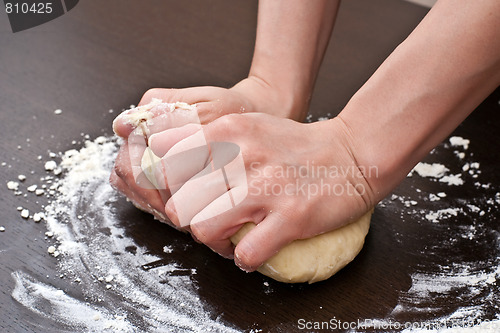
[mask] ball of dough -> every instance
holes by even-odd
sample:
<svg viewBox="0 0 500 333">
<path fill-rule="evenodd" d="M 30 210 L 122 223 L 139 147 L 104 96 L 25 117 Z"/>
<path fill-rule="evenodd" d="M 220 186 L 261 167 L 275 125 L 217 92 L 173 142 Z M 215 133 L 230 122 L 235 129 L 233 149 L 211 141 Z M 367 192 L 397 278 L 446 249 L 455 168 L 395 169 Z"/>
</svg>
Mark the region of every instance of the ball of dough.
<svg viewBox="0 0 500 333">
<path fill-rule="evenodd" d="M 149 147 L 146 147 L 146 148 L 142 156 L 141 163 L 141 168 L 144 174 L 149 181 L 157 188 L 159 188 L 159 185 L 156 179 L 154 169 L 155 171 L 155 167 L 159 162 L 160 164 L 161 159 L 156 155 L 153 152 Z"/>
<path fill-rule="evenodd" d="M 308 239 L 296 240 L 284 247 L 276 254 L 265 262 L 257 271 L 278 281 L 289 283 L 297 283 L 304 282 L 313 283 L 327 279 L 351 262 L 361 250 L 363 246 L 365 237 L 368 233 L 372 211 L 370 211 L 363 216 L 358 220 L 343 227 Z M 236 245 L 247 233 L 255 227 L 255 223 L 246 223 L 236 234 L 231 237 L 232 243 Z"/>
</svg>

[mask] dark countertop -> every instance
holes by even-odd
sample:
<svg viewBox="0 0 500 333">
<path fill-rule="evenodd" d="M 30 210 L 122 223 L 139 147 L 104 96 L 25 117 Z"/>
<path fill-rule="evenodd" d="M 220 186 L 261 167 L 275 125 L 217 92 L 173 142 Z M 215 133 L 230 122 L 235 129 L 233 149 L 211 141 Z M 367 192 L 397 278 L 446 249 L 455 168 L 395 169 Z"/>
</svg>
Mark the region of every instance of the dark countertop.
<svg viewBox="0 0 500 333">
<path fill-rule="evenodd" d="M 83 132 L 93 139 L 101 135 L 112 135 L 111 122 L 120 110 L 138 102 L 143 93 L 151 87 L 183 87 L 201 85 L 229 87 L 246 76 L 251 59 L 256 25 L 256 1 L 150 1 L 146 2 L 109 0 L 105 1 L 82 1 L 64 16 L 36 28 L 12 34 L 5 14 L 0 14 L 0 129 L 1 165 L 0 223 L 6 230 L 0 233 L 0 307 L 2 332 L 54 332 L 75 330 L 54 320 L 43 301 L 28 309 L 11 296 L 14 287 L 13 272 L 22 272 L 92 305 L 93 300 L 83 296 L 86 285 L 59 276 L 65 269 L 47 251 L 50 241 L 45 239 L 46 225 L 22 219 L 16 207 L 21 206 L 34 211 L 44 203 L 45 197 L 15 196 L 4 185 L 23 173 L 32 179 L 46 175 L 43 166 L 49 151 L 58 152 L 80 147 L 70 143 L 74 140 L 81 142 Z M 461 172 L 465 185 L 452 186 L 415 175 L 405 180 L 375 211 L 364 249 L 354 262 L 327 281 L 310 285 L 287 285 L 275 282 L 256 273 L 246 274 L 208 249 L 135 209 L 121 198 L 114 205 L 126 235 L 143 249 L 167 262 L 174 262 L 182 269 L 197 269 L 191 280 L 210 317 L 237 329 L 270 332 L 299 332 L 298 320 L 314 321 L 382 319 L 386 321 L 419 322 L 449 317 L 469 307 L 484 321 L 499 314 L 499 236 L 500 178 L 498 171 L 500 146 L 498 142 L 500 93 L 497 89 L 453 134 L 471 140 L 467 150 L 442 143 L 425 161 L 445 164 L 453 175 Z M 349 0 L 342 3 L 336 27 L 320 73 L 311 108 L 311 120 L 336 115 L 381 62 L 408 34 L 426 13 L 426 9 L 402 1 L 382 0 L 373 1 Z M 445 208 L 455 209 L 457 216 L 444 214 L 435 223 L 425 216 Z M 478 161 L 480 173 L 462 171 L 464 164 Z M 104 299 L 105 306 L 112 310 L 120 295 Z M 448 196 L 431 202 L 429 194 L 443 192 Z M 139 321 L 136 327 L 145 331 L 153 328 Z M 137 262 L 135 277 L 146 273 Z M 171 244 L 172 254 L 164 253 L 163 246 Z M 459 159 L 454 151 L 465 151 L 465 158 Z M 53 115 L 55 109 L 63 109 L 63 114 Z M 164 288 L 159 284 L 150 288 Z"/>
</svg>

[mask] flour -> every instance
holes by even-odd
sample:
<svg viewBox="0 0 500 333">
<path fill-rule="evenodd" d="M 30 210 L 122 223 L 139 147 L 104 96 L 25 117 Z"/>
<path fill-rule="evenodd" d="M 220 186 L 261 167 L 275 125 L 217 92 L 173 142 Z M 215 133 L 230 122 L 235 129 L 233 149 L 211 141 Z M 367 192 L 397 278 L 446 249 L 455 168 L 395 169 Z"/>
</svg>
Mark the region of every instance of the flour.
<svg viewBox="0 0 500 333">
<path fill-rule="evenodd" d="M 110 187 L 108 179 L 118 149 L 117 138 L 99 137 L 93 141 L 87 140 L 81 149 L 71 149 L 61 154 L 61 163 L 51 160 L 44 164 L 48 175 L 41 178 L 42 184 L 38 184 L 36 188 L 47 188 L 45 196 L 52 200 L 43 211 L 34 215 L 46 222 L 48 230 L 45 234 L 48 244 L 47 253 L 57 259 L 61 277 L 79 284 L 85 299 L 73 297 L 54 286 L 46 284 L 38 278 L 21 271 L 11 273 L 16 285 L 11 296 L 31 311 L 71 329 L 77 332 L 238 332 L 221 322 L 206 303 L 199 298 L 192 276 L 196 271 L 173 262 L 146 271 L 138 267 L 162 259 L 151 254 L 128 236 L 116 215 L 114 205 L 119 195 Z M 98 230 L 109 230 L 105 234 Z M 42 311 L 38 304 L 44 304 Z M 35 197 L 35 192 L 27 192 Z M 62 173 L 58 178 L 59 169 Z M 166 254 L 169 247 L 165 246 Z M 134 253 L 129 252 L 130 247 Z"/>
<path fill-rule="evenodd" d="M 438 222 L 444 218 L 456 217 L 461 210 L 460 208 L 445 208 L 447 209 L 442 209 L 434 212 L 432 211 L 425 215 L 426 219 L 430 220 L 429 221 L 437 223 Z"/>
<path fill-rule="evenodd" d="M 455 264 L 451 266 L 444 266 L 440 274 L 417 273 L 412 276 L 412 287 L 407 293 L 406 297 L 399 302 L 401 302 L 393 311 L 392 316 L 404 312 L 421 310 L 419 308 L 415 308 L 415 304 L 421 303 L 426 304 L 429 298 L 436 297 L 436 295 L 451 295 L 460 291 L 461 297 L 465 297 L 473 299 L 482 296 L 489 299 L 493 302 L 499 301 L 499 296 L 496 292 L 497 289 L 496 282 L 500 277 L 500 266 L 489 268 L 487 262 L 473 263 L 474 262 L 467 263 Z M 480 304 L 476 304 L 456 310 L 455 312 L 448 316 L 439 318 L 433 321 L 434 325 L 426 324 L 429 326 L 448 327 L 442 332 L 457 332 L 459 327 L 452 325 L 453 322 L 465 324 L 460 332 L 489 332 L 478 330 L 482 327 L 478 324 L 482 322 L 481 316 L 485 314 Z M 500 327 L 500 320 L 493 319 L 488 321 L 492 325 L 498 329 L 490 332 L 497 332 Z M 422 332 L 427 330 L 420 329 L 410 331 Z M 472 269 L 479 266 L 485 267 L 480 269 Z M 426 323 L 420 324 L 424 328 Z M 421 309 L 427 311 L 427 309 Z"/>
<path fill-rule="evenodd" d="M 173 252 L 173 248 L 170 246 L 164 246 L 163 248 L 163 252 L 167 254 L 169 254 Z"/>
<path fill-rule="evenodd" d="M 430 163 L 420 162 L 409 172 L 408 177 L 412 177 L 415 172 L 421 177 L 433 179 L 451 186 L 459 186 L 465 183 L 461 173 L 455 174 L 447 173 L 451 170 L 443 164 L 437 163 Z M 466 162 L 461 167 L 462 171 L 467 172 L 473 178 L 477 178 L 481 172 L 479 169 L 481 163 L 477 162 Z M 471 141 L 458 136 L 454 136 L 449 139 L 451 145 L 455 147 L 460 147 L 467 150 Z M 464 152 L 455 151 L 455 153 L 462 161 L 466 156 L 465 152 Z M 485 185 L 479 183 L 478 188 Z"/>
<path fill-rule="evenodd" d="M 21 304 L 42 317 L 51 318 L 58 318 L 62 323 L 66 323 L 75 328 L 79 328 L 87 332 L 101 332 L 105 331 L 124 332 L 136 332 L 136 330 L 126 319 L 126 314 L 119 315 L 112 312 L 104 307 L 81 301 L 68 295 L 64 291 L 41 282 L 26 273 L 20 272 L 16 272 L 12 274 L 16 284 L 11 296 Z M 40 310 L 39 304 L 46 304 L 43 308 L 49 308 L 50 312 Z"/>
<path fill-rule="evenodd" d="M 467 150 L 470 143 L 470 140 L 462 138 L 463 137 L 457 136 L 453 136 L 449 138 L 449 141 L 451 145 L 456 147 L 459 146 L 463 147 L 463 149 Z"/>
<path fill-rule="evenodd" d="M 7 188 L 10 190 L 17 191 L 19 188 L 19 183 L 14 181 L 8 181 L 7 184 Z"/>
<path fill-rule="evenodd" d="M 441 182 L 446 183 L 449 185 L 454 185 L 458 186 L 459 185 L 463 185 L 464 183 L 463 179 L 461 178 L 461 174 L 456 174 L 454 175 L 446 175 L 442 176 L 439 180 Z"/>
<path fill-rule="evenodd" d="M 58 164 L 54 161 L 47 161 L 44 166 L 46 171 L 51 171 L 55 169 L 56 169 L 57 165 Z"/>
<path fill-rule="evenodd" d="M 449 143 L 443 143 L 435 149 L 434 154 L 446 154 L 456 157 L 457 164 L 445 165 L 439 162 L 431 163 L 421 162 L 410 172 L 409 177 L 421 177 L 433 184 L 430 188 L 443 190 L 429 193 L 422 188 L 406 191 L 404 196 L 394 193 L 379 204 L 385 209 L 404 212 L 400 223 L 413 223 L 419 225 L 415 233 L 426 232 L 431 239 L 427 241 L 426 236 L 422 236 L 421 259 L 414 272 L 410 275 L 411 285 L 409 290 L 400 293 L 396 307 L 386 318 L 369 320 L 371 327 L 383 327 L 395 322 L 404 323 L 404 318 L 426 318 L 419 322 L 409 323 L 409 327 L 400 326 L 404 332 L 500 332 L 500 231 L 497 223 L 500 206 L 500 195 L 497 185 L 481 181 L 481 163 L 472 159 L 474 154 L 468 152 L 471 141 L 460 137 L 451 137 Z M 411 200 L 427 202 L 431 209 L 408 209 L 408 204 Z M 461 243 L 470 251 L 475 253 L 475 261 L 467 261 L 467 251 L 457 254 L 457 243 Z M 452 189 L 466 184 L 473 188 L 460 198 Z M 427 258 L 437 258 L 438 263 Z"/>
<path fill-rule="evenodd" d="M 412 171 L 416 172 L 419 176 L 423 177 L 427 177 L 440 178 L 444 176 L 447 171 L 449 171 L 450 170 L 443 165 L 438 163 L 434 163 L 430 164 L 429 163 L 419 162 L 414 168 Z"/>
<path fill-rule="evenodd" d="M 27 209 L 22 209 L 20 214 L 22 218 L 27 219 L 29 218 L 30 214 L 29 210 Z"/>
<path fill-rule="evenodd" d="M 34 222 L 39 222 L 43 219 L 45 218 L 44 213 L 41 212 L 33 214 L 33 218 Z"/>
</svg>

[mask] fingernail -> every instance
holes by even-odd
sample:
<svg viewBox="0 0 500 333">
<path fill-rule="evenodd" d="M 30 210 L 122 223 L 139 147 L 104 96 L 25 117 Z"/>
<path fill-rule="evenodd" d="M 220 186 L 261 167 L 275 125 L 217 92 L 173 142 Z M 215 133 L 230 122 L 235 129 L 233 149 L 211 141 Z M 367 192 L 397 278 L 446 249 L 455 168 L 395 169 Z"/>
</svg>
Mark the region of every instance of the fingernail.
<svg viewBox="0 0 500 333">
<path fill-rule="evenodd" d="M 165 207 L 165 211 L 167 215 L 167 216 L 176 215 L 176 212 L 175 205 L 172 200 L 172 198 L 170 198 L 166 203 Z"/>
<path fill-rule="evenodd" d="M 243 271 L 247 273 L 253 272 L 247 266 L 243 264 L 241 256 L 239 253 L 235 252 L 234 263 L 235 261 L 236 266 L 240 268 Z"/>
<path fill-rule="evenodd" d="M 195 241 L 196 242 L 200 244 L 202 244 L 202 242 L 192 233 L 190 233 L 192 237 Z"/>
</svg>

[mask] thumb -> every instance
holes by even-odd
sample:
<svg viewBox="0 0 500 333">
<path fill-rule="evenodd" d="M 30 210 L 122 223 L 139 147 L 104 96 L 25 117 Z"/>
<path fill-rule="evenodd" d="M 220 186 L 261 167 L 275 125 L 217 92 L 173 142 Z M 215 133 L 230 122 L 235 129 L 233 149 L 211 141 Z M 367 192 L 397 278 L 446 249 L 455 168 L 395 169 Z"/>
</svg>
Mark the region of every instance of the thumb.
<svg viewBox="0 0 500 333">
<path fill-rule="evenodd" d="M 269 214 L 266 218 L 246 234 L 237 245 L 235 249 L 235 264 L 243 270 L 249 272 L 256 270 L 266 261 L 281 250 L 285 246 L 297 238 L 295 229 L 290 227 L 290 223 L 278 212 L 274 212 Z"/>
</svg>

